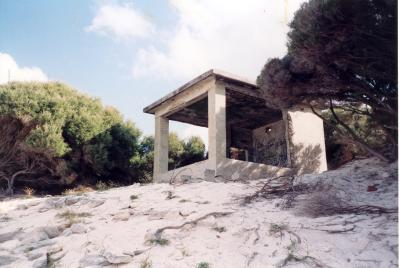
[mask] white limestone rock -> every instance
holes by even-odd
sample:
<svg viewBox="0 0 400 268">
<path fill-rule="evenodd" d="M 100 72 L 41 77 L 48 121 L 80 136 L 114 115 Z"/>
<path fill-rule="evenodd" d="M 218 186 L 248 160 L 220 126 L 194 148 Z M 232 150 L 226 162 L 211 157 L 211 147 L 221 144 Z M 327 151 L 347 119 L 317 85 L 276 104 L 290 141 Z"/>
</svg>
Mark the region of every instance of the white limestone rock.
<svg viewBox="0 0 400 268">
<path fill-rule="evenodd" d="M 109 264 L 105 257 L 100 255 L 87 255 L 80 259 L 79 264 L 80 262 L 80 267 L 88 267 L 99 266 L 103 266 Z"/>
<path fill-rule="evenodd" d="M 88 206 L 91 208 L 95 208 L 99 206 L 100 206 L 105 203 L 105 200 L 95 200 L 97 199 L 93 200 L 90 201 Z"/>
<path fill-rule="evenodd" d="M 72 205 L 73 205 L 79 202 L 82 198 L 83 197 L 75 196 L 70 196 L 66 198 L 65 199 L 65 205 L 69 206 Z"/>
<path fill-rule="evenodd" d="M 6 255 L 0 255 L 0 267 L 8 265 L 12 263 L 17 260 L 17 258 L 12 256 Z M 7 267 L 11 267 L 13 266 L 9 266 Z"/>
<path fill-rule="evenodd" d="M 72 225 L 70 229 L 73 234 L 81 234 L 86 232 L 86 228 L 83 224 L 77 223 L 76 223 Z"/>
<path fill-rule="evenodd" d="M 130 213 L 125 211 L 123 212 L 119 212 L 114 215 L 113 220 L 116 221 L 128 221 L 130 216 Z"/>
<path fill-rule="evenodd" d="M 34 268 L 43 268 L 47 267 L 47 256 L 43 256 L 35 260 L 32 266 Z"/>
<path fill-rule="evenodd" d="M 56 253 L 55 253 L 51 255 L 51 259 L 54 261 L 58 261 L 63 258 L 66 254 L 66 252 L 61 251 Z"/>
<path fill-rule="evenodd" d="M 115 255 L 109 252 L 105 252 L 107 253 L 104 253 L 104 256 L 109 263 L 112 264 L 125 264 L 130 262 L 134 259 L 130 256 L 126 255 Z"/>
<path fill-rule="evenodd" d="M 66 229 L 65 229 L 62 234 L 64 236 L 69 236 L 73 233 L 72 232 L 70 228 Z"/>
<path fill-rule="evenodd" d="M 0 236 L 0 243 L 6 242 L 6 241 L 14 239 L 20 234 L 21 234 L 20 228 L 19 230 L 11 232 L 1 233 Z"/>
<path fill-rule="evenodd" d="M 51 239 L 56 237 L 60 235 L 62 231 L 61 228 L 60 228 L 56 226 L 44 226 L 46 227 L 42 227 L 41 230 L 47 234 L 48 238 L 50 238 Z"/>
<path fill-rule="evenodd" d="M 55 245 L 53 246 L 48 248 L 47 251 L 48 254 L 54 254 L 59 252 L 63 250 L 63 247 L 60 245 Z"/>
<path fill-rule="evenodd" d="M 33 261 L 31 260 L 35 260 L 41 257 L 45 256 L 45 251 L 41 249 L 40 250 L 36 250 L 28 252 L 26 255 L 27 259 Z"/>
<path fill-rule="evenodd" d="M 23 244 L 34 243 L 49 239 L 49 237 L 45 231 L 43 229 L 39 228 L 25 235 L 25 237 L 23 237 L 22 242 Z"/>
</svg>

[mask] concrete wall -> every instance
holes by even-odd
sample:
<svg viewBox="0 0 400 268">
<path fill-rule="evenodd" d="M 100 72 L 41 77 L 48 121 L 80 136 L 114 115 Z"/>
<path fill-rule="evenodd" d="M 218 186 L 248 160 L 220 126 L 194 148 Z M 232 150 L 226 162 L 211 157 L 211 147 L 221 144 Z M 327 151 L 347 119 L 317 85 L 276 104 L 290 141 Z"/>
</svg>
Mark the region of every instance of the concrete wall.
<svg viewBox="0 0 400 268">
<path fill-rule="evenodd" d="M 154 181 L 160 183 L 169 183 L 173 179 L 175 183 L 192 182 L 203 180 L 210 181 L 234 181 L 239 179 L 250 180 L 279 176 L 289 173 L 290 169 L 288 168 L 281 168 L 273 166 L 225 158 L 217 165 L 217 170 L 213 169 L 213 165 L 209 160 L 205 160 L 173 170 L 167 172 L 154 177 Z"/>
<path fill-rule="evenodd" d="M 208 159 L 203 161 L 198 162 L 182 167 L 154 176 L 154 182 L 161 183 L 169 183 L 173 178 L 176 183 L 190 181 L 203 180 L 206 169 L 208 169 L 210 165 Z"/>
<path fill-rule="evenodd" d="M 286 128 L 285 124 L 283 120 L 278 121 L 253 130 L 252 134 L 253 138 L 254 155 L 255 157 L 254 162 L 283 167 L 287 167 L 288 165 L 287 143 L 286 140 Z"/>
<path fill-rule="evenodd" d="M 299 174 L 310 173 L 319 173 L 327 170 L 327 166 L 324 133 L 323 121 L 310 111 L 305 109 L 297 110 L 286 111 L 287 119 L 288 135 L 290 145 L 289 146 L 289 151 L 291 159 L 291 165 Z"/>
<path fill-rule="evenodd" d="M 268 178 L 282 175 L 286 174 L 291 170 L 288 168 L 284 168 L 268 165 L 238 160 L 232 159 L 225 159 L 218 164 L 217 171 L 215 176 L 217 180 L 227 181 L 228 180 L 239 180 L 237 179 L 247 180 L 245 179 L 251 180 L 263 178 Z"/>
</svg>

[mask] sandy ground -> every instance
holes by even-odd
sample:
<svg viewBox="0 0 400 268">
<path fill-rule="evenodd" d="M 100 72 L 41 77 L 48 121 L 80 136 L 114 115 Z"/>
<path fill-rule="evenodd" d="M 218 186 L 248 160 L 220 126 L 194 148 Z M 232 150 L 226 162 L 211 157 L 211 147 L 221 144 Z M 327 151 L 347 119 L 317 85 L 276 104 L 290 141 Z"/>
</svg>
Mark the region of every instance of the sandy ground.
<svg viewBox="0 0 400 268">
<path fill-rule="evenodd" d="M 369 214 L 365 215 L 345 214 L 313 218 L 303 214 L 302 208 L 309 195 L 301 195 L 296 197 L 291 208 L 282 209 L 282 199 L 269 200 L 260 198 L 248 204 L 242 205 L 243 197 L 255 192 L 263 181 L 254 181 L 250 183 L 222 183 L 204 182 L 175 186 L 166 184 L 136 185 L 80 195 L 11 200 L 0 203 L 0 267 L 141 267 L 145 268 L 208 267 L 368 267 L 398 267 L 398 213 Z M 385 165 L 371 158 L 354 162 L 339 170 L 327 172 L 319 175 L 306 175 L 296 179 L 296 183 L 312 184 L 321 181 L 349 205 L 371 205 L 394 209 L 398 205 L 397 164 Z M 157 229 L 167 226 L 178 226 L 213 212 L 219 212 L 193 224 L 188 224 L 176 229 L 167 229 L 158 236 L 154 235 Z M 374 191 L 366 191 L 371 185 Z"/>
</svg>

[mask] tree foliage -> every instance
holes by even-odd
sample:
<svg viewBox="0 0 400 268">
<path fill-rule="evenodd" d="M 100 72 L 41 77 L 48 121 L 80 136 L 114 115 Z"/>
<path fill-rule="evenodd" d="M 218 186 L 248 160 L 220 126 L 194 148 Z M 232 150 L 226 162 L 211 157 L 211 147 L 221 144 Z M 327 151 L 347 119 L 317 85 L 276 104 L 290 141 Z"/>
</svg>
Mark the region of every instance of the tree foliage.
<svg viewBox="0 0 400 268">
<path fill-rule="evenodd" d="M 125 122 L 119 112 L 111 107 L 104 107 L 99 99 L 89 97 L 63 84 L 51 82 L 52 83 L 10 83 L 0 86 L 0 115 L 13 115 L 17 117 L 24 117 L 28 116 L 38 123 L 31 130 L 25 141 L 33 148 L 51 150 L 57 157 L 63 157 L 67 162 L 69 169 L 78 175 L 77 183 L 95 183 L 99 180 L 114 181 L 120 183 L 130 183 L 140 180 L 140 175 L 137 171 L 136 162 L 139 155 L 139 141 L 141 133 L 132 122 Z"/>
<path fill-rule="evenodd" d="M 205 145 L 201 138 L 197 136 L 192 136 L 187 139 L 182 139 L 175 133 L 173 132 L 169 134 L 169 157 L 168 164 L 170 170 L 201 161 L 206 159 Z M 141 166 L 147 173 L 151 173 L 153 171 L 154 147 L 154 136 L 146 136 L 141 140 L 140 147 L 140 152 L 142 161 Z"/>
<path fill-rule="evenodd" d="M 70 183 L 74 180 L 75 174 L 68 174 L 67 167 L 65 161 L 58 157 L 55 157 L 50 150 L 41 148 L 34 148 L 26 144 L 25 141 L 30 132 L 37 126 L 36 122 L 23 118 L 18 118 L 10 116 L 0 116 L 0 185 L 6 181 L 6 192 L 13 195 L 14 185 L 22 182 L 26 185 L 37 188 L 44 188 L 47 186 L 58 186 Z"/>
<path fill-rule="evenodd" d="M 205 159 L 205 146 L 203 142 L 200 137 L 196 136 L 189 137 L 188 140 L 180 139 L 176 133 L 173 132 L 169 134 L 169 170 L 177 168 L 197 162 Z"/>
<path fill-rule="evenodd" d="M 381 144 L 390 144 L 392 148 L 397 147 L 397 1 L 391 0 L 324 0 L 311 0 L 300 7 L 290 25 L 288 48 L 288 54 L 281 59 L 270 59 L 264 67 L 257 81 L 264 94 L 267 104 L 272 107 L 285 108 L 300 105 L 329 109 L 330 118 L 323 117 L 327 124 L 333 118 L 335 123 L 331 124 L 342 137 L 350 137 L 353 142 L 362 148 L 382 158 L 386 158 L 371 147 L 368 141 L 348 127 L 349 122 L 337 115 L 338 110 L 367 118 L 369 127 L 379 128 L 381 132 Z"/>
<path fill-rule="evenodd" d="M 141 132 L 133 122 L 123 120 L 122 115 L 115 109 L 111 107 L 104 107 L 99 99 L 93 98 L 81 93 L 66 85 L 54 82 L 48 83 L 11 83 L 0 85 L 0 144 L 0 180 L 5 181 L 9 192 L 12 190 L 15 181 L 39 188 L 53 187 L 54 185 L 67 186 L 85 184 L 95 185 L 99 181 L 121 184 L 130 184 L 136 182 L 148 182 L 152 180 L 154 152 L 154 138 L 150 136 L 141 137 Z M 170 148 L 169 163 L 171 168 L 180 167 L 203 159 L 205 154 L 205 146 L 199 137 L 193 137 L 186 141 L 180 139 L 175 133 L 171 133 L 169 140 Z M 7 166 L 7 158 L 12 166 Z"/>
<path fill-rule="evenodd" d="M 189 165 L 190 164 L 204 160 L 205 160 L 205 145 L 202 140 L 199 136 L 191 136 L 193 137 L 189 137 L 187 141 L 183 141 L 183 147 L 184 149 L 182 155 L 180 156 L 181 160 L 181 166 Z"/>
<path fill-rule="evenodd" d="M 67 85 L 55 82 L 47 83 L 14 83 L 0 85 L 0 114 L 10 114 L 19 117 L 27 116 L 40 123 L 32 132 L 28 137 L 28 143 L 35 147 L 51 148 L 59 156 L 63 156 L 75 146 L 79 146 L 90 140 L 112 126 L 123 121 L 122 116 L 113 108 L 105 108 L 101 103 L 99 99 L 92 98 L 75 90 Z"/>
</svg>

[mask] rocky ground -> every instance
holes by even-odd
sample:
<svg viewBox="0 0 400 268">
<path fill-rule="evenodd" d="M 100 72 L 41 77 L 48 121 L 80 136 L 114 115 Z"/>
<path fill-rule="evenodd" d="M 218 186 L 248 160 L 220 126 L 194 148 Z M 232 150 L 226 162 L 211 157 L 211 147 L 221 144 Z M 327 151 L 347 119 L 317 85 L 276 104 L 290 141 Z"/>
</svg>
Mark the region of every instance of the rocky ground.
<svg viewBox="0 0 400 268">
<path fill-rule="evenodd" d="M 316 175 L 306 175 L 295 179 L 294 185 L 307 187 L 295 187 L 293 192 L 280 197 L 266 199 L 261 197 L 250 200 L 244 197 L 254 194 L 267 180 L 253 181 L 249 183 L 222 183 L 204 182 L 180 185 L 156 184 L 143 186 L 138 184 L 127 187 L 75 195 L 40 198 L 7 200 L 0 203 L 0 266 L 9 267 L 100 267 L 107 266 L 152 268 L 185 267 L 333 267 L 398 267 L 398 213 L 397 163 L 383 164 L 374 159 L 367 159 L 351 163 L 338 170 Z"/>
</svg>

